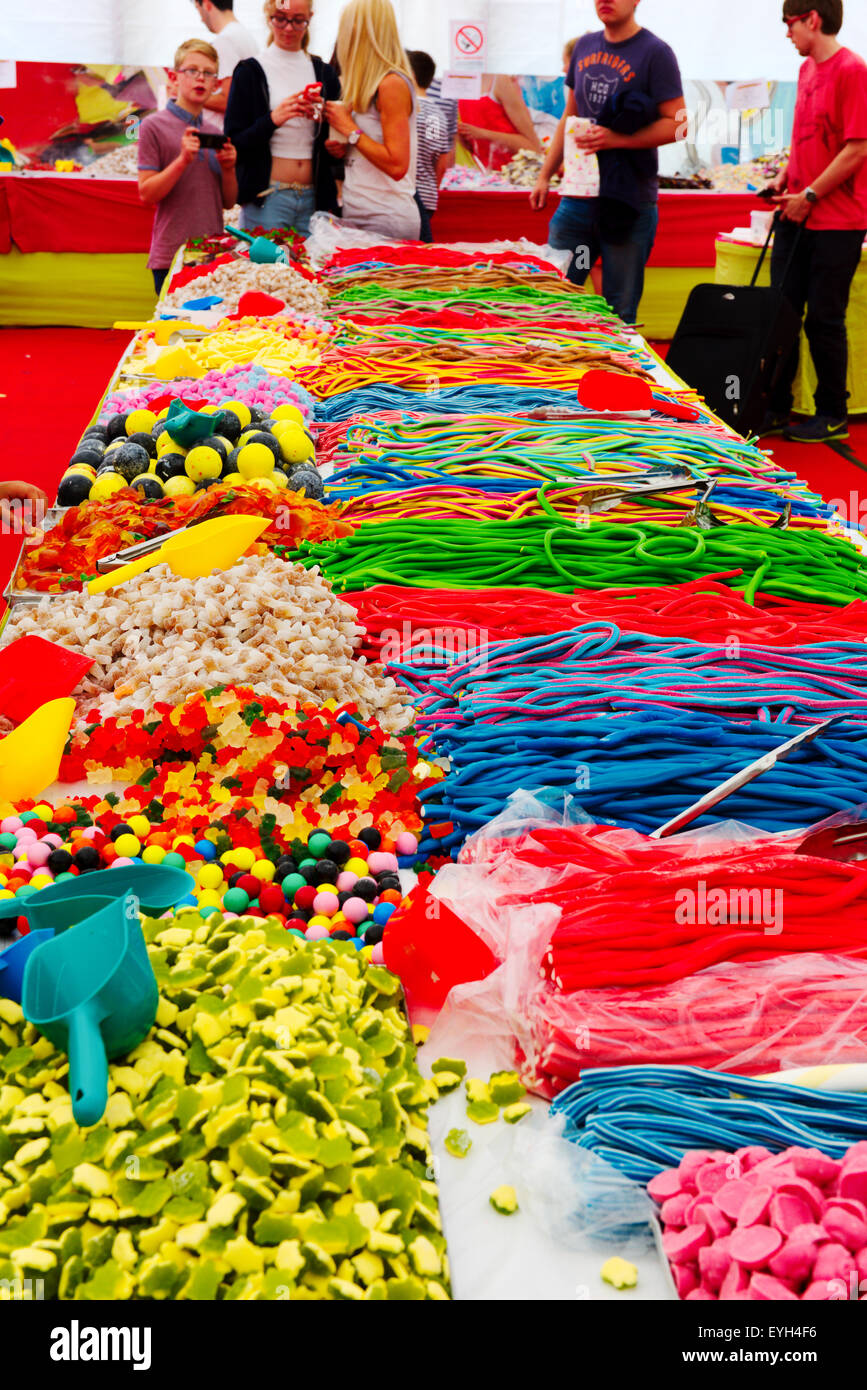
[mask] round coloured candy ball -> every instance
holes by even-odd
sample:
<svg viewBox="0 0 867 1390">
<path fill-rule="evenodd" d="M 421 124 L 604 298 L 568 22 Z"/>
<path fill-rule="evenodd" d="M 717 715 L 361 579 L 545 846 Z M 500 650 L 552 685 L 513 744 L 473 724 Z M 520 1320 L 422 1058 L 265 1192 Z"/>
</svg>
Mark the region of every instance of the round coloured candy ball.
<svg viewBox="0 0 867 1390">
<path fill-rule="evenodd" d="M 336 914 L 340 905 L 337 897 L 335 893 L 324 891 L 319 891 L 316 895 L 313 901 L 313 909 L 316 914 L 322 914 L 330 918 Z"/>
<path fill-rule="evenodd" d="M 395 841 L 395 848 L 396 852 L 399 856 L 406 857 L 412 856 L 416 854 L 418 850 L 418 840 L 416 836 L 410 832 L 404 831 L 399 834 Z"/>
<path fill-rule="evenodd" d="M 292 872 L 284 877 L 281 882 L 281 889 L 287 901 L 293 901 L 298 890 L 307 886 L 306 881 L 303 876 L 296 872 Z"/>
<path fill-rule="evenodd" d="M 57 501 L 58 506 L 63 507 L 77 506 L 89 499 L 94 484 L 90 476 L 83 473 L 66 473 L 58 486 Z"/>
<path fill-rule="evenodd" d="M 231 912 L 240 913 L 246 910 L 250 903 L 249 895 L 242 889 L 236 885 L 228 890 L 222 898 L 222 906 Z"/>
<path fill-rule="evenodd" d="M 236 864 L 238 868 L 246 871 L 251 870 L 256 860 L 256 856 L 251 848 L 240 846 L 231 851 L 230 857 L 232 862 Z"/>
<path fill-rule="evenodd" d="M 284 420 L 291 421 L 303 426 L 305 422 L 303 414 L 297 406 L 289 403 L 283 403 L 275 408 L 272 412 L 272 419 L 276 421 L 280 421 Z"/>
<path fill-rule="evenodd" d="M 252 419 L 252 415 L 249 408 L 245 403 L 240 401 L 230 400 L 220 404 L 219 410 L 222 412 L 230 412 L 236 417 L 240 424 L 240 428 L 244 429 L 250 425 Z M 224 433 L 221 428 L 219 433 Z"/>
<path fill-rule="evenodd" d="M 128 483 L 140 474 L 149 471 L 150 457 L 145 448 L 128 439 L 111 452 L 111 468 L 121 474 Z"/>
<path fill-rule="evenodd" d="M 222 869 L 218 865 L 211 863 L 206 863 L 199 870 L 196 876 L 197 883 L 201 888 L 208 889 L 217 889 L 223 884 L 223 874 Z"/>
<path fill-rule="evenodd" d="M 289 476 L 288 485 L 290 490 L 301 493 L 311 500 L 321 501 L 325 493 L 323 480 L 319 473 L 312 467 L 293 468 Z"/>
<path fill-rule="evenodd" d="M 249 480 L 268 477 L 274 470 L 274 455 L 268 447 L 260 443 L 250 443 L 239 449 L 237 457 L 237 467 L 243 478 Z"/>
<path fill-rule="evenodd" d="M 349 922 L 357 925 L 368 917 L 368 903 L 359 897 L 353 896 L 344 903 L 342 908 L 343 914 Z"/>
<path fill-rule="evenodd" d="M 181 496 L 192 496 L 195 492 L 196 486 L 192 479 L 187 476 L 171 476 L 165 484 L 165 495 L 169 497 L 174 498 Z"/>
<path fill-rule="evenodd" d="M 375 906 L 372 914 L 373 922 L 378 925 L 385 925 L 388 921 L 391 915 L 397 910 L 394 904 L 381 902 Z"/>
<path fill-rule="evenodd" d="M 108 471 L 99 476 L 89 489 L 88 500 L 95 502 L 105 502 L 113 495 L 127 486 L 127 482 L 120 474 L 113 471 Z"/>
<path fill-rule="evenodd" d="M 224 460 L 216 450 L 207 446 L 201 445 L 191 449 L 185 460 L 185 471 L 188 477 L 195 482 L 214 480 L 219 477 L 222 471 Z"/>
<path fill-rule="evenodd" d="M 331 836 L 325 831 L 315 831 L 310 836 L 308 842 L 308 849 L 311 855 L 318 859 L 320 859 L 326 856 L 331 844 Z"/>
<path fill-rule="evenodd" d="M 150 834 L 151 826 L 147 818 L 143 815 L 134 815 L 129 818 L 128 823 L 130 831 L 142 841 Z"/>
<path fill-rule="evenodd" d="M 209 862 L 215 860 L 216 856 L 216 848 L 212 841 L 202 838 L 196 842 L 194 847 L 199 857 Z"/>
<path fill-rule="evenodd" d="M 162 864 L 166 856 L 166 851 L 162 846 L 156 845 L 148 845 L 142 852 L 141 856 L 144 863 L 150 865 Z"/>
<path fill-rule="evenodd" d="M 135 856 L 139 854 L 141 849 L 141 843 L 137 836 L 130 833 L 119 836 L 115 841 L 115 846 L 119 855 L 124 856 Z"/>
<path fill-rule="evenodd" d="M 266 914 L 283 913 L 286 908 L 286 901 L 282 891 L 277 885 L 267 884 L 260 890 L 258 902 L 260 907 Z"/>
<path fill-rule="evenodd" d="M 127 417 L 125 423 L 125 433 L 129 436 L 139 432 L 151 431 L 157 422 L 156 414 L 148 409 L 143 408 L 132 411 Z"/>
<path fill-rule="evenodd" d="M 251 874 L 260 881 L 265 883 L 269 883 L 273 881 L 275 876 L 275 866 L 269 859 L 260 859 L 255 862 L 251 869 Z"/>
<path fill-rule="evenodd" d="M 280 451 L 285 462 L 291 465 L 299 465 L 306 462 L 315 456 L 315 450 L 307 433 L 301 426 L 281 429 L 279 440 Z"/>
<path fill-rule="evenodd" d="M 317 941 L 327 939 L 330 935 L 329 927 L 323 923 L 310 923 L 306 928 L 304 935 L 308 941 Z"/>
<path fill-rule="evenodd" d="M 158 477 L 149 473 L 136 477 L 131 484 L 133 490 L 146 500 L 157 500 L 165 495 L 164 485 Z"/>
</svg>

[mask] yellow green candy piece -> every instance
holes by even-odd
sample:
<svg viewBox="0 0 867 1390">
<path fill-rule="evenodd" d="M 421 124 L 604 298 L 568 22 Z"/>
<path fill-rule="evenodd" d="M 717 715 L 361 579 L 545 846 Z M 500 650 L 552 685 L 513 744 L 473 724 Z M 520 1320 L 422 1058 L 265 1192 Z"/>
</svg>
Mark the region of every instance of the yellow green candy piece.
<svg viewBox="0 0 867 1390">
<path fill-rule="evenodd" d="M 508 1105 L 521 1100 L 527 1093 L 516 1072 L 501 1071 L 492 1074 L 488 1083 L 488 1089 L 490 1098 L 500 1105 Z"/>
<path fill-rule="evenodd" d="M 495 1122 L 499 1117 L 499 1108 L 494 1102 L 487 1100 L 471 1101 L 467 1106 L 467 1117 L 475 1123 L 481 1125 Z"/>
<path fill-rule="evenodd" d="M 448 1153 L 457 1158 L 462 1158 L 466 1156 L 472 1147 L 472 1140 L 467 1131 L 454 1128 L 448 1132 L 444 1141 L 445 1147 Z"/>
<path fill-rule="evenodd" d="M 509 1124 L 516 1124 L 528 1114 L 531 1110 L 531 1106 L 525 1102 L 520 1102 L 504 1107 L 502 1114 L 503 1121 Z"/>
<path fill-rule="evenodd" d="M 446 1094 L 456 1089 L 460 1086 L 461 1078 L 457 1073 L 446 1071 L 439 1071 L 434 1074 L 432 1079 L 439 1094 Z"/>
<path fill-rule="evenodd" d="M 469 1102 L 490 1102 L 491 1096 L 487 1084 L 478 1078 L 468 1078 L 465 1083 L 466 1094 Z"/>
<path fill-rule="evenodd" d="M 446 1057 L 442 1057 L 431 1063 L 431 1069 L 435 1074 L 443 1072 L 456 1075 L 460 1078 L 465 1077 L 467 1069 L 466 1062 L 460 1059 L 455 1059 Z"/>
<path fill-rule="evenodd" d="M 501 1185 L 489 1197 L 490 1204 L 499 1214 L 510 1215 L 518 1211 L 518 1203 L 514 1187 L 507 1185 Z"/>
<path fill-rule="evenodd" d="M 605 1263 L 600 1271 L 602 1280 L 618 1289 L 634 1288 L 638 1281 L 638 1271 L 635 1265 L 619 1257 L 612 1257 Z"/>
</svg>

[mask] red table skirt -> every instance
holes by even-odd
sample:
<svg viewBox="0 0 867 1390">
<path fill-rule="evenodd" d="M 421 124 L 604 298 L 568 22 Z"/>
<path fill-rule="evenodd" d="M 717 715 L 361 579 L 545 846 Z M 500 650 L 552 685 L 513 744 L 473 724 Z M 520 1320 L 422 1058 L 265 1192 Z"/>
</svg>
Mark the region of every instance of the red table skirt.
<svg viewBox="0 0 867 1390">
<path fill-rule="evenodd" d="M 135 181 L 89 179 L 78 180 L 60 177 L 12 174 L 0 178 L 0 254 L 8 254 L 12 242 L 21 252 L 140 253 L 149 249 L 154 210 L 141 204 Z"/>
<path fill-rule="evenodd" d="M 752 194 L 663 190 L 660 194 L 660 220 L 654 249 L 649 262 L 650 267 L 713 267 L 715 263 L 715 241 L 718 234 L 749 224 L 751 211 L 766 208 L 766 204 Z M 440 193 L 439 205 L 433 220 L 434 239 L 438 242 L 480 242 L 523 237 L 540 244 L 546 243 L 548 225 L 558 204 L 557 195 L 552 194 L 544 212 L 535 211 L 530 207 L 528 190 L 508 192 L 447 190 Z"/>
<path fill-rule="evenodd" d="M 136 183 L 129 181 L 10 175 L 0 178 L 0 254 L 8 253 L 11 241 L 23 252 L 137 253 L 149 250 L 153 211 L 141 204 Z M 660 196 L 660 222 L 650 267 L 712 267 L 715 262 L 715 241 L 718 234 L 749 223 L 749 213 L 765 205 L 751 194 L 663 191 Z M 528 192 L 443 191 L 433 225 L 437 242 L 477 242 L 524 237 L 539 243 L 546 242 L 548 225 L 559 200 L 553 194 L 544 212 L 531 210 Z"/>
</svg>

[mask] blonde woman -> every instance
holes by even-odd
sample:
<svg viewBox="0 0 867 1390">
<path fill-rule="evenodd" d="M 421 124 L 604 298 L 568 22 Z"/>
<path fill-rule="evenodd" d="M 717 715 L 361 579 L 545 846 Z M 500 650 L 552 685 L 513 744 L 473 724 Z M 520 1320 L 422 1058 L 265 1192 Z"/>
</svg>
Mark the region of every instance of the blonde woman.
<svg viewBox="0 0 867 1390">
<path fill-rule="evenodd" d="M 243 208 L 242 223 L 246 229 L 290 227 L 306 236 L 314 210 L 339 212 L 336 181 L 343 171 L 326 149 L 328 130 L 321 111 L 305 93 L 314 83 L 322 84 L 325 99 L 336 100 L 341 88 L 333 67 L 308 53 L 312 15 L 312 0 L 266 0 L 264 10 L 269 29 L 268 47 L 257 57 L 240 62 L 234 70 L 224 125 L 238 152 L 239 199 Z"/>
<path fill-rule="evenodd" d="M 342 82 L 342 102 L 328 101 L 325 114 L 333 130 L 328 147 L 335 155 L 347 151 L 343 201 L 343 220 L 349 225 L 394 239 L 418 240 L 422 219 L 415 199 L 417 150 L 417 96 L 413 75 L 399 36 L 391 0 L 351 0 L 341 14 L 336 51 Z"/>
</svg>

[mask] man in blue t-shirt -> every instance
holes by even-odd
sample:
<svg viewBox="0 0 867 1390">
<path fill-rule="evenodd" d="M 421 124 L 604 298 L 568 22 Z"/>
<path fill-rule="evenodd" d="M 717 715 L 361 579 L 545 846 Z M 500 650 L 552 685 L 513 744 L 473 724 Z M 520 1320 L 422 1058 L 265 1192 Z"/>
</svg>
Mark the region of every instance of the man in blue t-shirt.
<svg viewBox="0 0 867 1390">
<path fill-rule="evenodd" d="M 604 297 L 625 322 L 634 323 L 643 290 L 645 266 L 653 247 L 658 219 L 658 147 L 675 141 L 685 126 L 683 91 L 678 64 L 671 48 L 635 21 L 639 0 L 596 0 L 596 14 L 605 26 L 602 32 L 584 34 L 576 43 L 566 79 L 567 106 L 530 199 L 534 209 L 545 207 L 551 177 L 562 166 L 566 120 L 571 116 L 590 118 L 598 123 L 576 141 L 581 148 L 598 154 L 600 175 L 599 198 L 563 197 L 549 227 L 549 244 L 574 251 L 568 278 L 581 285 L 601 254 Z"/>
</svg>

